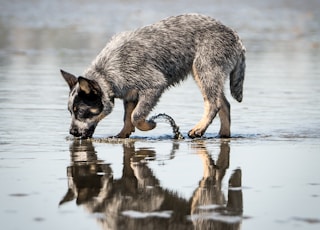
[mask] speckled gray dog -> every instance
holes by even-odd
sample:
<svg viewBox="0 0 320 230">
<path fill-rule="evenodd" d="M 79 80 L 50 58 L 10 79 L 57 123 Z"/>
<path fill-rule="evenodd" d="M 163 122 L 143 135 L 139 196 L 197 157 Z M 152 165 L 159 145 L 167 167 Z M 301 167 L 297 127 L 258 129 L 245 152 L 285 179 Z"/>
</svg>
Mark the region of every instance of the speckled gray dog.
<svg viewBox="0 0 320 230">
<path fill-rule="evenodd" d="M 123 99 L 125 111 L 123 128 L 116 136 L 120 138 L 127 138 L 135 131 L 135 127 L 143 131 L 154 129 L 157 123 L 145 119 L 157 103 L 163 92 L 171 86 L 175 86 L 186 78 L 191 73 L 201 90 L 204 100 L 204 113 L 202 118 L 188 134 L 192 138 L 202 136 L 218 112 L 221 122 L 220 137 L 230 137 L 230 105 L 226 99 L 223 90 L 225 81 L 230 75 L 230 87 L 232 96 L 238 101 L 242 102 L 242 95 L 245 70 L 245 49 L 237 34 L 231 29 L 209 17 L 196 14 L 186 14 L 178 16 L 171 17 L 149 26 L 143 27 L 134 31 L 124 32 L 114 36 L 85 72 L 83 76 L 78 78 L 71 74 L 61 70 L 62 75 L 69 85 L 70 89 L 68 108 L 72 116 L 70 133 L 76 137 L 87 138 L 92 136 L 99 121 L 111 112 L 114 105 L 114 98 Z"/>
</svg>

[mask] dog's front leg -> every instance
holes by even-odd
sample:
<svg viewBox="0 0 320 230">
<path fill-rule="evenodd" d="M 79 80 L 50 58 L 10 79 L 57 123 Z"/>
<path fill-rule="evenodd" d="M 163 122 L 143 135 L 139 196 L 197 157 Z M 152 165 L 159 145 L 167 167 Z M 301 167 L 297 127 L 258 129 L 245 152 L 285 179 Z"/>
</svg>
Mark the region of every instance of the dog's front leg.
<svg viewBox="0 0 320 230">
<path fill-rule="evenodd" d="M 131 121 L 131 117 L 132 113 L 135 108 L 137 104 L 137 102 L 127 101 L 125 100 L 123 101 L 124 105 L 124 125 L 121 131 L 115 136 L 118 138 L 128 138 L 131 134 L 131 133 L 135 131 L 135 128 Z"/>
<path fill-rule="evenodd" d="M 144 91 L 142 95 L 140 93 L 139 98 L 139 100 L 136 107 L 133 112 L 131 118 L 132 124 L 140 130 L 143 131 L 148 131 L 153 129 L 157 126 L 155 122 L 150 120 L 146 120 L 147 117 L 157 103 L 161 95 L 162 91 L 158 89 L 157 90 L 153 89 L 151 89 L 149 90 Z"/>
</svg>

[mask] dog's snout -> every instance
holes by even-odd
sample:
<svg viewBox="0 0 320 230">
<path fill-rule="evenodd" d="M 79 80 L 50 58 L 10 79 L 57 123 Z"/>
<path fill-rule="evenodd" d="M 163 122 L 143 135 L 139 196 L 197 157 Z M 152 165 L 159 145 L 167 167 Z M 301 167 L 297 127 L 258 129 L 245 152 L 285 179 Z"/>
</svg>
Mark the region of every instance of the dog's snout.
<svg viewBox="0 0 320 230">
<path fill-rule="evenodd" d="M 78 129 L 74 128 L 71 128 L 70 130 L 70 134 L 76 137 L 80 137 L 81 135 L 81 133 L 79 133 Z"/>
<path fill-rule="evenodd" d="M 79 138 L 79 137 L 84 139 L 89 138 L 91 138 L 93 134 L 94 130 L 95 127 L 93 125 L 91 128 L 84 130 L 80 130 L 76 127 L 71 127 L 70 130 L 70 134 L 74 136 L 75 137 Z"/>
</svg>

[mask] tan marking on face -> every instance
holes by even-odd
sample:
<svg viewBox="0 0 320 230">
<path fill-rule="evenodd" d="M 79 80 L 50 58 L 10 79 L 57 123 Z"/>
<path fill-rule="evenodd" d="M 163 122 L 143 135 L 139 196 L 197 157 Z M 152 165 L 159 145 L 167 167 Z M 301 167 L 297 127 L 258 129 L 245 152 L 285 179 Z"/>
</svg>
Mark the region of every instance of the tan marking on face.
<svg viewBox="0 0 320 230">
<path fill-rule="evenodd" d="M 99 113 L 99 109 L 97 108 L 90 108 L 90 112 L 94 114 L 98 114 Z"/>
</svg>

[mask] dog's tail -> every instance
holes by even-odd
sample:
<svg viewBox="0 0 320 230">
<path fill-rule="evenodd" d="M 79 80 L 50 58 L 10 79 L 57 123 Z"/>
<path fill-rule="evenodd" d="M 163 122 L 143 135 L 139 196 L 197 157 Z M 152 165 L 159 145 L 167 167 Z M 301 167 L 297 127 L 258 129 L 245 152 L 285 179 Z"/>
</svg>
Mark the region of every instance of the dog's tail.
<svg viewBox="0 0 320 230">
<path fill-rule="evenodd" d="M 245 73 L 246 64 L 245 61 L 245 50 L 243 49 L 238 60 L 236 65 L 232 72 L 230 74 L 230 85 L 231 95 L 239 102 L 241 102 L 243 97 L 243 85 Z"/>
</svg>

